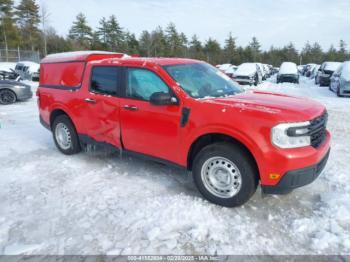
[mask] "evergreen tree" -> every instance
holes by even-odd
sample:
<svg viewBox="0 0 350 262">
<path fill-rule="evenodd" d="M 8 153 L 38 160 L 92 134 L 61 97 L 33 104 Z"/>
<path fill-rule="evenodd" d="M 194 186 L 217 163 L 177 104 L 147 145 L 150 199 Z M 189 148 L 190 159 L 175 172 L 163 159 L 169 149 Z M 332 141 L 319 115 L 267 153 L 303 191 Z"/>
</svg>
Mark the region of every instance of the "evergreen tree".
<svg viewBox="0 0 350 262">
<path fill-rule="evenodd" d="M 108 30 L 108 23 L 105 17 L 104 17 L 99 21 L 99 25 L 101 25 L 97 28 L 97 32 L 96 32 L 99 37 L 101 42 L 105 47 L 106 49 L 107 45 L 107 40 Z"/>
<path fill-rule="evenodd" d="M 14 5 L 13 0 L 0 0 L 0 13 L 1 19 L 0 30 L 1 34 L 0 35 L 0 40 L 2 44 L 3 42 L 3 49 L 4 47 L 6 51 L 10 48 L 16 48 L 19 44 L 19 37 L 17 28 L 15 24 L 14 17 Z M 8 59 L 8 54 L 6 54 L 6 59 Z"/>
<path fill-rule="evenodd" d="M 299 62 L 299 56 L 298 52 L 295 47 L 293 43 L 292 42 L 290 43 L 282 49 L 282 52 L 277 52 L 280 53 L 279 56 L 280 58 L 283 54 L 283 57 L 284 61 L 289 61 L 298 64 Z M 282 61 L 278 61 L 281 63 L 284 62 Z"/>
<path fill-rule="evenodd" d="M 196 59 L 203 60 L 207 59 L 204 53 L 202 44 L 199 40 L 197 36 L 198 35 L 193 35 L 191 40 L 189 44 L 189 57 Z"/>
<path fill-rule="evenodd" d="M 324 54 L 322 49 L 320 45 L 316 42 L 312 45 L 311 50 L 311 58 L 310 56 L 311 63 L 321 64 L 323 62 L 324 58 Z"/>
<path fill-rule="evenodd" d="M 344 61 L 349 60 L 349 54 L 347 50 L 347 45 L 345 41 L 344 40 L 340 40 L 339 44 L 339 48 L 337 57 L 337 61 L 343 62 Z"/>
<path fill-rule="evenodd" d="M 87 24 L 87 21 L 85 15 L 81 13 L 79 13 L 76 18 L 76 21 L 73 22 L 73 26 L 71 28 L 69 32 L 69 38 L 77 43 L 79 49 L 80 48 L 85 49 L 89 49 L 91 46 L 92 39 L 92 35 L 93 35 L 91 27 Z"/>
<path fill-rule="evenodd" d="M 338 59 L 338 54 L 336 49 L 332 44 L 326 53 L 325 56 L 325 60 L 328 61 L 337 61 Z"/>
<path fill-rule="evenodd" d="M 152 44 L 151 34 L 147 31 L 143 31 L 141 34 L 139 42 L 140 50 L 140 54 L 143 56 L 147 56 L 147 57 L 151 56 L 151 52 Z"/>
<path fill-rule="evenodd" d="M 232 64 L 238 63 L 237 62 L 238 58 L 237 60 L 236 45 L 236 41 L 234 37 L 233 38 L 232 33 L 230 33 L 228 37 L 225 41 L 224 54 L 226 61 Z"/>
<path fill-rule="evenodd" d="M 180 36 L 178 32 L 174 23 L 170 23 L 167 27 L 165 31 L 166 31 L 166 36 L 167 44 L 169 47 L 169 56 L 172 57 L 180 56 L 181 55 L 181 51 L 182 41 Z"/>
<path fill-rule="evenodd" d="M 39 25 L 40 22 L 39 7 L 34 0 L 22 0 L 16 8 L 16 19 L 20 30 L 22 42 L 22 46 L 25 48 L 29 48 L 34 51 L 41 43 Z"/>
<path fill-rule="evenodd" d="M 221 50 L 222 51 L 219 43 L 215 39 L 209 38 L 206 43 L 204 49 L 207 57 L 206 61 L 214 65 L 222 62 L 221 54 Z"/>
<path fill-rule="evenodd" d="M 111 51 L 115 51 L 120 52 L 124 50 L 124 35 L 123 31 L 114 15 L 112 15 L 107 22 L 107 43 L 106 41 L 109 50 Z"/>
<path fill-rule="evenodd" d="M 131 34 L 130 32 L 126 32 L 125 35 L 126 48 L 126 52 L 130 54 L 135 55 L 140 53 L 139 50 L 139 43 L 137 39 L 136 38 L 135 34 Z"/>
<path fill-rule="evenodd" d="M 168 56 L 167 55 L 169 51 L 169 46 L 168 48 L 166 37 L 163 30 L 159 25 L 156 29 L 157 30 L 152 31 L 151 36 L 151 54 L 156 57 L 164 56 Z"/>
<path fill-rule="evenodd" d="M 253 37 L 251 42 L 250 42 L 248 47 L 249 47 L 248 51 L 251 52 L 252 58 L 254 62 L 256 62 L 260 61 L 260 57 L 261 49 L 260 51 L 261 46 L 259 42 L 256 37 Z"/>
</svg>

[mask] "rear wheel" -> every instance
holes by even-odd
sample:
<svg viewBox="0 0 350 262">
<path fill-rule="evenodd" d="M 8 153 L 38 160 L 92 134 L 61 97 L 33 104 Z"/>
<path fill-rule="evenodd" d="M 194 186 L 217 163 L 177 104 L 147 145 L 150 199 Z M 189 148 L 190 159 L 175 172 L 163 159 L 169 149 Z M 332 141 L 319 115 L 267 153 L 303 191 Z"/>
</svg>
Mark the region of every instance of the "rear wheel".
<svg viewBox="0 0 350 262">
<path fill-rule="evenodd" d="M 56 146 L 63 154 L 70 155 L 78 153 L 82 150 L 80 145 L 78 136 L 74 126 L 72 122 L 67 115 L 58 115 L 60 116 L 56 117 L 53 123 L 52 129 L 53 131 L 53 135 Z"/>
<path fill-rule="evenodd" d="M 337 89 L 337 93 L 336 91 L 338 97 L 342 97 L 341 93 L 340 92 L 340 88 L 338 85 Z"/>
<path fill-rule="evenodd" d="M 15 103 L 17 99 L 16 94 L 12 91 L 8 89 L 2 89 L 4 90 L 0 90 L 0 104 L 6 105 L 10 104 Z"/>
<path fill-rule="evenodd" d="M 197 154 L 194 160 L 193 169 L 193 176 L 195 184 L 202 195 L 208 200 L 216 204 L 228 207 L 233 207 L 241 205 L 248 201 L 255 192 L 258 184 L 258 174 L 257 170 L 252 162 L 246 152 L 239 147 L 228 143 L 216 143 L 205 147 Z"/>
</svg>

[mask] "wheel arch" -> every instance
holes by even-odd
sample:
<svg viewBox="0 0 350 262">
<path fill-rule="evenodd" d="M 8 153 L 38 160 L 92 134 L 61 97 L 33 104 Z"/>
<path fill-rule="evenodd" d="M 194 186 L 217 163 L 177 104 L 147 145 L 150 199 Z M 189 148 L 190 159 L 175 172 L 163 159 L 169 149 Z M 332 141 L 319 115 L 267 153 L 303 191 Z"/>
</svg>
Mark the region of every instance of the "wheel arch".
<svg viewBox="0 0 350 262">
<path fill-rule="evenodd" d="M 256 169 L 258 173 L 260 173 L 258 164 L 253 152 L 249 148 L 247 145 L 240 140 L 230 135 L 229 135 L 222 133 L 208 133 L 200 136 L 195 139 L 191 145 L 187 155 L 187 166 L 188 170 L 192 170 L 193 162 L 194 159 L 197 153 L 199 153 L 201 149 L 208 145 L 219 142 L 225 142 L 229 143 L 238 147 L 244 152 L 248 155 L 249 159 Z"/>
<path fill-rule="evenodd" d="M 6 91 L 4 90 L 12 92 L 15 96 L 17 102 L 17 96 L 16 92 L 11 89 L 12 88 L 6 87 L 4 87 L 0 89 L 0 91 Z"/>
<path fill-rule="evenodd" d="M 50 127 L 52 130 L 52 126 L 54 122 L 54 121 L 58 116 L 62 115 L 66 115 L 72 122 L 74 126 L 75 126 L 75 125 L 72 118 L 71 117 L 66 111 L 60 108 L 57 108 L 53 110 L 52 111 L 50 115 L 49 121 Z"/>
</svg>

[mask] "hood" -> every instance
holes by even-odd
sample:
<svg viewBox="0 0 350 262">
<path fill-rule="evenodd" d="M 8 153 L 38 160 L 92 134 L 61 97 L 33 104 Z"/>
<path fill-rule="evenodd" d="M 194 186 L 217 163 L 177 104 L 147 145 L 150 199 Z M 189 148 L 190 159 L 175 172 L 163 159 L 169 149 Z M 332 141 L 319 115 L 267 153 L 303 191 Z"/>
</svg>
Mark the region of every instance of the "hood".
<svg viewBox="0 0 350 262">
<path fill-rule="evenodd" d="M 237 108 L 241 111 L 245 110 L 250 111 L 256 111 L 269 114 L 273 114 L 280 122 L 307 121 L 320 116 L 324 112 L 325 108 L 323 105 L 315 101 L 309 99 L 290 96 L 282 94 L 268 92 L 254 91 L 250 91 L 233 96 L 222 98 L 209 99 L 211 104 L 213 103 L 227 107 Z"/>
<path fill-rule="evenodd" d="M 245 64 L 243 65 L 238 67 L 236 71 L 235 70 L 235 75 L 238 76 L 250 76 L 255 74 L 256 70 L 256 66 L 252 64 L 252 65 Z"/>
</svg>

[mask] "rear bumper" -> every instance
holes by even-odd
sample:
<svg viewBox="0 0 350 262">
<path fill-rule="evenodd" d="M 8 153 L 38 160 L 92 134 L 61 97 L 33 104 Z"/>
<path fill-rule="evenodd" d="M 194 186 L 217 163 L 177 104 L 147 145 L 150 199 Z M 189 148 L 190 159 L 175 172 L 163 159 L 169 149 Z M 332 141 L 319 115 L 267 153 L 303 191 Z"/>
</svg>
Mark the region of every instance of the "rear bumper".
<svg viewBox="0 0 350 262">
<path fill-rule="evenodd" d="M 298 75 L 279 75 L 277 78 L 278 81 L 281 82 L 290 82 L 294 83 L 298 81 L 299 79 Z"/>
<path fill-rule="evenodd" d="M 29 99 L 33 97 L 33 91 L 32 93 L 31 89 L 21 88 L 15 88 L 13 89 L 15 92 L 18 100 L 25 100 Z"/>
<path fill-rule="evenodd" d="M 293 170 L 286 173 L 284 175 L 276 186 L 261 186 L 264 193 L 269 194 L 283 194 L 291 192 L 293 189 L 304 186 L 311 183 L 316 180 L 323 170 L 329 158 L 330 149 L 326 154 L 321 160 L 321 161 L 314 165 L 305 168 Z"/>
<path fill-rule="evenodd" d="M 324 85 L 326 86 L 330 85 L 330 78 L 331 76 L 326 77 L 324 76 L 319 76 L 319 81 L 320 85 Z"/>
</svg>

